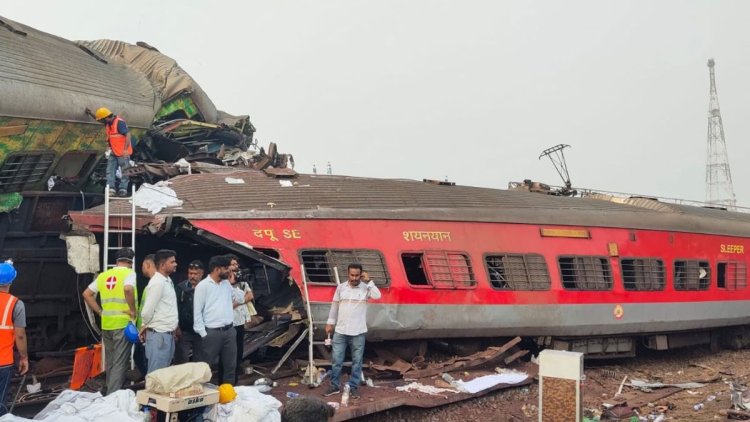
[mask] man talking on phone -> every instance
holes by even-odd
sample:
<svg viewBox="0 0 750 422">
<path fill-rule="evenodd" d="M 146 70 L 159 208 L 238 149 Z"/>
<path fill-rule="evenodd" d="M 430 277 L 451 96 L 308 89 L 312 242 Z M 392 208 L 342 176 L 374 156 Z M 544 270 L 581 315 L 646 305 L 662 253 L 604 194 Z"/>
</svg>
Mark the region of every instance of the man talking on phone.
<svg viewBox="0 0 750 422">
<path fill-rule="evenodd" d="M 338 285 L 332 300 L 332 304 L 325 329 L 328 336 L 333 335 L 332 366 L 331 385 L 324 395 L 329 396 L 340 393 L 340 377 L 347 346 L 349 347 L 352 357 L 352 371 L 348 382 L 350 389 L 350 399 L 356 399 L 360 397 L 358 390 L 361 381 L 363 358 L 365 347 L 367 304 L 368 299 L 381 299 L 381 293 L 367 273 L 363 271 L 361 264 L 353 263 L 348 266 L 348 282 Z"/>
</svg>

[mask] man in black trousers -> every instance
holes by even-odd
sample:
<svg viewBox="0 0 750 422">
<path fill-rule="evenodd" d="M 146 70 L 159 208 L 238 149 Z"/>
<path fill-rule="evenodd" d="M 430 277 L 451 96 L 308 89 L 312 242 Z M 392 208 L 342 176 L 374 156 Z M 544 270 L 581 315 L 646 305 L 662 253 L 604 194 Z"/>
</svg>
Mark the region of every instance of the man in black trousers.
<svg viewBox="0 0 750 422">
<path fill-rule="evenodd" d="M 228 280 L 230 263 L 230 259 L 225 256 L 213 256 L 209 262 L 209 275 L 196 286 L 194 296 L 194 331 L 201 336 L 201 359 L 210 365 L 214 364 L 219 356 L 221 356 L 222 366 L 222 375 L 219 380 L 220 384 L 227 383 L 231 384 L 235 383 L 236 360 L 236 332 L 233 325 L 233 304 L 232 299 L 233 289 Z"/>
</svg>

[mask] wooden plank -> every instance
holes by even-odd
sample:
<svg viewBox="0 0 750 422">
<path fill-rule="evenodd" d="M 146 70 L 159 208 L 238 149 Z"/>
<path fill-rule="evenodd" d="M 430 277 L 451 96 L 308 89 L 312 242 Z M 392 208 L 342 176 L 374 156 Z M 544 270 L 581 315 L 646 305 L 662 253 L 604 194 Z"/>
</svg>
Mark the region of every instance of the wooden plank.
<svg viewBox="0 0 750 422">
<path fill-rule="evenodd" d="M 19 135 L 25 133 L 26 129 L 27 129 L 28 125 L 19 125 L 17 126 L 8 126 L 0 127 L 0 137 L 3 137 L 15 135 Z"/>
<path fill-rule="evenodd" d="M 505 358 L 504 361 L 506 365 L 511 363 L 518 359 L 519 358 L 526 355 L 530 351 L 526 350 L 520 350 L 515 353 Z"/>
</svg>

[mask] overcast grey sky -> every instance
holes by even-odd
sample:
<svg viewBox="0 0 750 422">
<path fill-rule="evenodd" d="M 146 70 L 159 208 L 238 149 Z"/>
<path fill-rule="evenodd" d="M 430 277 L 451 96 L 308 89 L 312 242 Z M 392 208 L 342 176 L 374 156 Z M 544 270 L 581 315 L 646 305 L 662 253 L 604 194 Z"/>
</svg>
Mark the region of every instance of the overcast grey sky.
<svg viewBox="0 0 750 422">
<path fill-rule="evenodd" d="M 298 171 L 310 172 L 314 163 L 322 173 L 328 160 L 337 174 L 398 178 L 447 178 L 460 184 L 504 188 L 508 181 L 529 178 L 554 184 L 561 183 L 549 162 L 536 160 L 541 150 L 562 142 L 574 147 L 566 153 L 574 186 L 702 200 L 705 196 L 705 165 L 709 82 L 706 61 L 710 56 L 716 59 L 717 84 L 735 189 L 739 204 L 750 205 L 750 169 L 744 162 L 750 151 L 750 96 L 750 2 L 734 1 L 397 1 L 393 0 L 283 1 L 131 1 L 123 2 L 4 0 L 1 15 L 67 39 L 118 39 L 130 42 L 145 41 L 176 60 L 198 81 L 219 108 L 234 114 L 249 114 L 262 144 L 275 140 L 282 151 L 294 153 Z"/>
</svg>

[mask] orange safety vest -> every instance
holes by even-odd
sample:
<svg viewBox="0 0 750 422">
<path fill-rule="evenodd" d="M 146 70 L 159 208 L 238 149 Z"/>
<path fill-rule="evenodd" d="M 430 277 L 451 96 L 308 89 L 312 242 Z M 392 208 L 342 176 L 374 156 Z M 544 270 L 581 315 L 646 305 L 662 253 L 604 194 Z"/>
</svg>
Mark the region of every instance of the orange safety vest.
<svg viewBox="0 0 750 422">
<path fill-rule="evenodd" d="M 116 115 L 111 123 L 105 126 L 109 144 L 114 155 L 119 157 L 132 155 L 133 151 L 131 143 L 126 150 L 125 147 L 127 140 L 127 135 L 120 134 L 118 131 L 118 127 L 119 121 L 125 121 Z"/>
<path fill-rule="evenodd" d="M 15 328 L 13 322 L 13 311 L 18 300 L 16 297 L 8 293 L 0 292 L 0 321 L 0 366 L 12 365 L 14 362 L 13 350 L 15 342 Z"/>
</svg>

